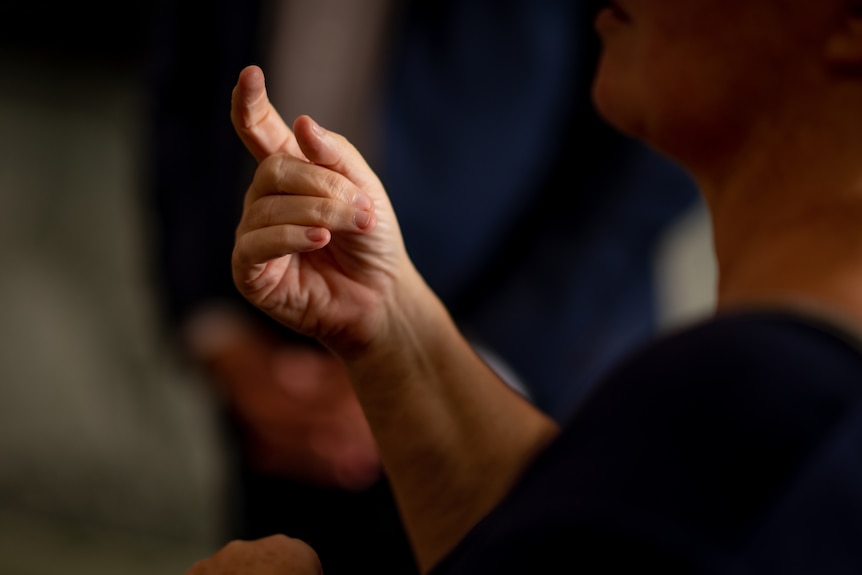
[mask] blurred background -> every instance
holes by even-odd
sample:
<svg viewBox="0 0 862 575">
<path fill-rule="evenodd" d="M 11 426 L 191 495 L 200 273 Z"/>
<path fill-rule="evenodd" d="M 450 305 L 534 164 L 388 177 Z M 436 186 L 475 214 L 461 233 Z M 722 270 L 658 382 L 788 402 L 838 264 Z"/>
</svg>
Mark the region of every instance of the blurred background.
<svg viewBox="0 0 862 575">
<path fill-rule="evenodd" d="M 0 571 L 3 575 L 150 574 L 182 573 L 194 560 L 211 552 L 222 500 L 218 438 L 210 404 L 211 396 L 168 344 L 152 292 L 147 259 L 148 219 L 142 198 L 139 160 L 143 129 L 140 65 L 148 17 L 142 3 L 85 2 L 4 3 L 0 11 L 0 318 Z"/>
<path fill-rule="evenodd" d="M 195 560 L 212 552 L 221 527 L 226 488 L 215 405 L 197 373 L 180 359 L 168 339 L 155 298 L 149 259 L 151 223 L 143 196 L 142 150 L 147 121 L 143 114 L 142 61 L 150 15 L 145 6 L 89 0 L 76 3 L 5 3 L 0 10 L 0 311 L 0 572 L 4 575 L 146 575 L 181 573 Z M 707 219 L 699 205 L 669 232 L 655 263 L 660 272 L 664 326 L 671 327 L 706 313 L 713 300 L 714 267 Z"/>
</svg>

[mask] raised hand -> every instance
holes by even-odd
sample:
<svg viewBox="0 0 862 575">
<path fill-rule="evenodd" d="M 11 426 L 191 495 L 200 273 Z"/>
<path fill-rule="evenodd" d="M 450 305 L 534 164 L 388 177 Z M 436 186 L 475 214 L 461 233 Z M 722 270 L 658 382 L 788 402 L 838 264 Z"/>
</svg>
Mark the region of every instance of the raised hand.
<svg viewBox="0 0 862 575">
<path fill-rule="evenodd" d="M 335 356 L 307 346 L 277 340 L 251 330 L 242 330 L 244 337 L 214 365 L 216 375 L 243 425 L 246 448 L 254 465 L 267 473 L 292 477 L 315 484 L 353 490 L 366 488 L 380 476 L 380 463 L 375 443 L 349 382 L 345 368 Z M 268 99 L 262 71 L 254 65 L 241 72 L 232 95 L 231 118 L 236 131 L 253 157 L 260 163 L 274 153 L 308 161 L 295 136 Z"/>
<path fill-rule="evenodd" d="M 401 273 L 415 273 L 404 249 L 401 234 L 382 184 L 354 147 L 342 137 L 322 128 L 306 115 L 296 119 L 291 133 L 267 99 L 261 69 L 252 66 L 243 70 L 233 93 L 231 117 L 237 132 L 260 163 L 246 195 L 232 260 L 234 280 L 239 291 L 251 302 L 292 329 L 347 352 L 361 346 L 376 333 L 385 307 L 393 302 L 391 291 Z"/>
</svg>

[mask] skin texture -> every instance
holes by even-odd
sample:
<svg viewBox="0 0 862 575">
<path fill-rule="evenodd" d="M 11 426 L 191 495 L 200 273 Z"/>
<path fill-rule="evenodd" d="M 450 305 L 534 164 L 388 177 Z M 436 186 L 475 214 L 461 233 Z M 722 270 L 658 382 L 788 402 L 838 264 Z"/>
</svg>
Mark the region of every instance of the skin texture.
<svg viewBox="0 0 862 575">
<path fill-rule="evenodd" d="M 857 297 L 848 289 L 858 278 L 859 239 L 854 225 L 860 213 L 859 196 L 862 189 L 858 159 L 860 150 L 859 15 L 857 1 L 833 0 L 815 4 L 773 0 L 746 2 L 632 0 L 620 3 L 628 18 L 614 22 L 600 21 L 598 27 L 605 46 L 593 90 L 597 106 L 620 129 L 644 139 L 688 167 L 710 208 L 719 274 L 719 308 L 756 304 L 764 299 L 809 300 L 820 306 L 849 305 L 853 315 L 859 315 Z"/>
<path fill-rule="evenodd" d="M 623 0 L 616 15 L 604 13 L 597 22 L 605 46 L 594 90 L 597 106 L 611 123 L 679 160 L 697 180 L 710 210 L 719 271 L 718 312 L 764 304 L 823 307 L 850 321 L 862 322 L 862 53 L 862 11 L 859 0 L 822 0 L 804 3 L 787 0 Z M 237 233 L 233 265 L 236 287 L 254 304 L 288 326 L 318 339 L 343 360 L 374 434 L 423 571 L 433 566 L 505 495 L 527 464 L 557 434 L 556 426 L 510 390 L 475 355 L 405 254 L 395 216 L 379 182 L 350 143 L 301 116 L 289 131 L 267 103 L 261 69 L 250 67 L 240 73 L 231 114 L 238 134 L 260 161 Z M 262 142 L 278 142 L 295 155 L 267 154 Z"/>
<path fill-rule="evenodd" d="M 601 112 L 614 126 L 667 152 L 689 168 L 700 169 L 703 162 L 731 171 L 734 165 L 718 166 L 718 162 L 732 162 L 744 140 L 756 151 L 768 145 L 756 131 L 769 131 L 793 118 L 801 101 L 783 97 L 787 92 L 803 89 L 822 75 L 821 50 L 835 18 L 835 11 L 787 0 L 748 2 L 741 0 L 700 0 L 693 2 L 650 0 L 622 0 L 619 4 L 627 17 L 623 22 L 601 19 L 597 25 L 605 45 L 594 85 L 595 103 Z"/>
<path fill-rule="evenodd" d="M 302 541 L 282 535 L 275 535 L 251 542 L 245 541 L 232 541 L 209 558 L 199 561 L 186 571 L 186 575 L 318 575 L 323 573 L 317 556 L 313 549 Z"/>
</svg>

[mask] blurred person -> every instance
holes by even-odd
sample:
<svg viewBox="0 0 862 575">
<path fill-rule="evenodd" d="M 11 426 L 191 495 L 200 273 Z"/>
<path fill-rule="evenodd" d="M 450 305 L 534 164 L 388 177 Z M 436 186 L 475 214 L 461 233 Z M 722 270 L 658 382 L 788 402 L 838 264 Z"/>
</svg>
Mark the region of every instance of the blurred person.
<svg viewBox="0 0 862 575">
<path fill-rule="evenodd" d="M 302 114 L 289 130 L 266 99 L 262 70 L 251 65 L 239 74 L 231 116 L 238 133 L 260 164 L 247 191 L 232 258 L 235 286 L 257 307 L 290 328 L 317 339 L 343 360 L 376 439 L 422 571 L 440 575 L 487 573 L 797 573 L 840 574 L 862 572 L 862 298 L 862 8 L 861 0 L 624 0 L 607 5 L 595 18 L 604 46 L 592 89 L 597 108 L 616 127 L 651 144 L 689 169 L 709 207 L 719 270 L 716 316 L 646 342 L 609 371 L 562 425 L 511 390 L 474 349 L 410 259 L 382 182 L 348 141 Z M 189 570 L 194 575 L 253 572 L 286 575 L 317 573 L 319 566 L 305 542 L 281 536 L 228 547 Z"/>
<path fill-rule="evenodd" d="M 407 573 L 416 568 L 372 437 L 341 362 L 315 341 L 265 319 L 236 293 L 227 264 L 242 206 L 242 190 L 255 165 L 224 117 L 237 68 L 253 60 L 267 63 L 273 98 L 283 112 L 308 112 L 360 144 L 389 190 L 415 263 L 448 306 L 473 345 L 509 383 L 555 419 L 565 418 L 614 359 L 652 334 L 657 322 L 651 255 L 665 228 L 697 198 L 687 176 L 660 156 L 613 131 L 597 118 L 589 101 L 589 83 L 597 48 L 587 4 L 558 0 L 365 2 L 297 0 L 273 3 L 223 2 L 204 12 L 186 2 L 165 2 L 159 10 L 153 48 L 154 196 L 161 240 L 157 263 L 169 315 L 188 357 L 204 368 L 220 392 L 236 444 L 240 502 L 227 537 L 254 538 L 285 532 L 313 542 L 327 573 L 340 573 L 373 563 L 376 573 Z M 200 102 L 200 92 L 226 95 Z M 572 264 L 559 266 L 560 253 Z"/>
</svg>

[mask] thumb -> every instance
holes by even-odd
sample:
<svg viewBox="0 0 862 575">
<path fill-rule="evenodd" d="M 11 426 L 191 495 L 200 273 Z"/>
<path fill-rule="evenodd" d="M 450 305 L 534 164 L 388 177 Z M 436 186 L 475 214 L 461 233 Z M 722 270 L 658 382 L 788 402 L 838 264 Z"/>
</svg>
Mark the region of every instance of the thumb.
<svg viewBox="0 0 862 575">
<path fill-rule="evenodd" d="M 257 162 L 274 153 L 285 152 L 297 157 L 302 157 L 302 153 L 297 145 L 293 134 L 268 98 L 263 71 L 258 66 L 250 65 L 241 71 L 231 95 L 231 121 L 237 134 Z"/>
<path fill-rule="evenodd" d="M 307 159 L 314 163 L 328 168 L 346 177 L 357 186 L 367 190 L 368 186 L 379 184 L 376 176 L 357 149 L 345 138 L 339 134 L 324 129 L 307 115 L 303 115 L 298 117 L 294 123 L 293 130 L 298 144 Z"/>
</svg>

